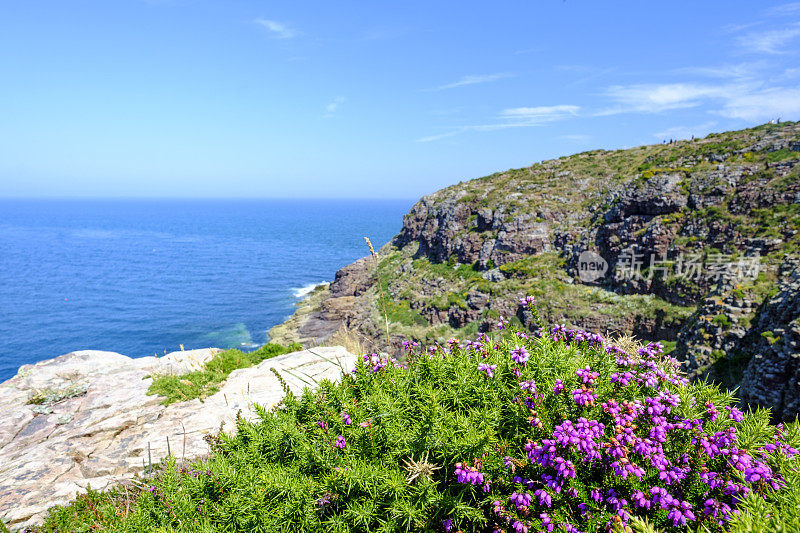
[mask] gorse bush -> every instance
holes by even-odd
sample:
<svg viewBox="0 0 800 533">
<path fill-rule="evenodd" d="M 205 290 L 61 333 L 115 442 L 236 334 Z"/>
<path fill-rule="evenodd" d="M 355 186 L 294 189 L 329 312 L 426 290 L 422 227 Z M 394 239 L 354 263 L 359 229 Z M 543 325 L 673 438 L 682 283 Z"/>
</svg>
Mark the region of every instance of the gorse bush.
<svg viewBox="0 0 800 533">
<path fill-rule="evenodd" d="M 800 478 L 796 450 L 800 436 L 797 425 L 771 427 L 766 410 L 744 414 L 733 405 L 731 396 L 706 383 L 690 384 L 678 373 L 676 361 L 663 355 L 657 343 L 641 347 L 617 346 L 598 335 L 560 327 L 534 334 L 512 328 L 501 320 L 498 333 L 480 334 L 476 340 L 424 347 L 411 342 L 401 363 L 385 356 L 367 355 L 338 384 L 325 381 L 299 397 L 288 395 L 280 406 L 269 413 L 260 408 L 258 422 L 239 421 L 236 435 L 221 434 L 210 440 L 213 453 L 207 461 L 183 468 L 170 461 L 134 498 L 121 498 L 121 489 L 105 494 L 91 493 L 67 507 L 54 509 L 41 531 L 216 531 L 243 532 L 292 531 L 358 532 L 377 531 L 513 532 L 668 531 L 800 531 Z M 521 302 L 535 314 L 531 297 Z"/>
</svg>

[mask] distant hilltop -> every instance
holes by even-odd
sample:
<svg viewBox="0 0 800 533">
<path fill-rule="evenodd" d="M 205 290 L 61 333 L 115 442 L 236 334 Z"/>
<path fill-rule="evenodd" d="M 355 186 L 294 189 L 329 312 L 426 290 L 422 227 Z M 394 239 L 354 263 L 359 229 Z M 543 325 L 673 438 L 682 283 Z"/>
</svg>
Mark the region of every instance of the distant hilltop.
<svg viewBox="0 0 800 533">
<path fill-rule="evenodd" d="M 366 257 L 341 269 L 329 287 L 318 288 L 290 321 L 270 332 L 277 341 L 315 344 L 342 330 L 357 335 L 366 346 L 387 347 L 381 290 L 384 294 L 392 346 L 405 337 L 430 342 L 469 336 L 505 316 L 531 327 L 529 317 L 512 303 L 527 295 L 535 296 L 546 322 L 664 342 L 696 377 L 707 375 L 732 388 L 741 384 L 740 394 L 747 403 L 771 407 L 776 418 L 792 419 L 800 410 L 800 359 L 789 355 L 800 352 L 798 253 L 800 242 L 800 123 L 785 122 L 691 139 L 614 151 L 598 150 L 567 156 L 453 185 L 419 200 L 405 217 L 402 231 L 374 257 Z"/>
</svg>

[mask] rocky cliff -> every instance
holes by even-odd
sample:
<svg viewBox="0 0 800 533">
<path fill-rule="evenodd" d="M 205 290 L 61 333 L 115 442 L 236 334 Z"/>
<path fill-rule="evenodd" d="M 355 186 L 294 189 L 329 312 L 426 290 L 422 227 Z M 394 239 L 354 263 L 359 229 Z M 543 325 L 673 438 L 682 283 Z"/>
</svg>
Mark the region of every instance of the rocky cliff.
<svg viewBox="0 0 800 533">
<path fill-rule="evenodd" d="M 759 382 L 754 365 L 789 357 L 797 347 L 788 341 L 773 342 L 759 333 L 774 314 L 770 299 L 791 290 L 784 263 L 800 249 L 800 123 L 785 123 L 711 135 L 706 138 L 613 151 L 598 150 L 564 157 L 454 185 L 421 199 L 405 217 L 401 233 L 374 257 L 366 257 L 340 270 L 328 289 L 321 290 L 290 327 L 279 332 L 281 340 L 300 339 L 309 344 L 320 342 L 341 326 L 363 333 L 375 346 L 387 347 L 383 314 L 391 321 L 389 345 L 404 337 L 430 342 L 471 335 L 505 315 L 528 325 L 516 302 L 527 293 L 536 296 L 545 319 L 582 328 L 664 341 L 685 361 L 692 375 L 718 378 L 735 387 L 746 373 Z M 797 411 L 784 387 L 780 402 L 748 385 L 747 402 L 775 408 L 780 417 Z M 793 323 L 781 314 L 771 331 L 776 337 L 788 335 Z M 783 384 L 794 366 L 784 364 L 774 378 Z"/>
<path fill-rule="evenodd" d="M 177 352 L 161 357 L 130 358 L 113 352 L 81 351 L 22 367 L 16 376 L 0 385 L 0 520 L 14 530 L 40 522 L 49 507 L 68 502 L 88 487 L 100 490 L 119 483 L 138 483 L 134 475 L 150 470 L 171 453 L 179 461 L 200 459 L 210 451 L 206 439 L 220 431 L 235 432 L 236 416 L 255 417 L 254 404 L 270 409 L 284 397 L 284 391 L 275 371 L 294 393 L 322 379 L 338 380 L 343 370 L 355 367 L 355 357 L 339 347 L 294 352 L 265 360 L 256 366 L 233 371 L 217 393 L 207 398 L 162 405 L 161 398 L 147 394 L 154 374 L 179 374 L 198 369 L 219 350 L 212 349 Z"/>
</svg>

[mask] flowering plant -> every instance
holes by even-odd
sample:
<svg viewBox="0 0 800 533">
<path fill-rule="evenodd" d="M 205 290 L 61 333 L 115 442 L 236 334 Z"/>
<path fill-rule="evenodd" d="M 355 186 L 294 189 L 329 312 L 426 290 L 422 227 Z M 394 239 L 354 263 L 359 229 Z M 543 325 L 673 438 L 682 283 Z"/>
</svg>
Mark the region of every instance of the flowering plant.
<svg viewBox="0 0 800 533">
<path fill-rule="evenodd" d="M 559 326 L 522 332 L 510 321 L 500 321 L 500 331 L 479 334 L 475 339 L 423 346 L 409 341 L 398 361 L 385 354 L 367 354 L 337 384 L 326 380 L 299 396 L 288 395 L 279 409 L 259 410 L 260 421 L 238 419 L 236 435 L 220 434 L 212 440 L 212 457 L 188 470 L 169 462 L 132 503 L 119 504 L 121 492 L 92 496 L 92 507 L 81 502 L 54 512 L 41 531 L 88 531 L 98 529 L 125 531 L 425 531 L 510 533 L 627 531 L 800 531 L 799 425 L 771 426 L 768 411 L 741 412 L 731 395 L 708 383 L 689 383 L 659 343 L 639 345 L 626 338 L 613 341 L 596 334 Z M 531 298 L 519 302 L 536 317 Z"/>
</svg>

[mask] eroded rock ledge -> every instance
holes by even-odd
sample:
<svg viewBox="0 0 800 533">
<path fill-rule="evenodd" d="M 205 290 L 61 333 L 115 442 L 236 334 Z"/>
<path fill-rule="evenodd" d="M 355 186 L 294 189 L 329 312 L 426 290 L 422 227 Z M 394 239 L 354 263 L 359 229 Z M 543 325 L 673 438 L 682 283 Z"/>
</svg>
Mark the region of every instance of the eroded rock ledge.
<svg viewBox="0 0 800 533">
<path fill-rule="evenodd" d="M 191 460 L 203 457 L 210 450 L 202 437 L 220 430 L 233 431 L 237 411 L 247 418 L 254 418 L 253 403 L 270 408 L 283 398 L 284 393 L 272 369 L 276 369 L 292 390 L 298 393 L 309 383 L 338 379 L 343 369 L 354 367 L 356 357 L 340 347 L 320 347 L 267 359 L 255 367 L 233 371 L 218 393 L 201 401 L 197 399 L 163 406 L 159 397 L 146 395 L 154 374 L 183 373 L 199 367 L 220 350 L 214 348 L 174 353 L 161 357 L 130 358 L 117 353 L 98 351 L 78 351 L 32 365 L 24 365 L 15 377 L 0 385 L 0 519 L 15 530 L 41 521 L 50 506 L 66 503 L 90 485 L 94 489 L 103 489 L 130 477 L 166 457 L 169 451 L 179 459 Z"/>
</svg>

